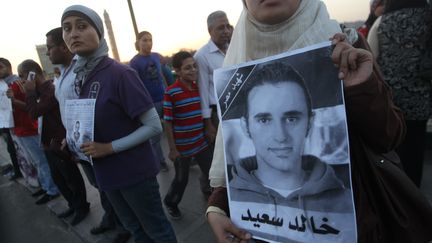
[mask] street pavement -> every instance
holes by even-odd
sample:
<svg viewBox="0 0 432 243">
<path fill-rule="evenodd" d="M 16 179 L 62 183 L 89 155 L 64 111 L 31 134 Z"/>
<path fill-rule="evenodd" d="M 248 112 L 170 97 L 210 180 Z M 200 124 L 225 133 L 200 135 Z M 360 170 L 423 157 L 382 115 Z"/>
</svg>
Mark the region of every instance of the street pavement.
<svg viewBox="0 0 432 243">
<path fill-rule="evenodd" d="M 23 243 L 27 242 L 42 243 L 81 243 L 83 242 L 78 235 L 69 229 L 68 225 L 62 222 L 50 212 L 46 206 L 37 206 L 32 199 L 28 190 L 20 184 L 10 181 L 5 177 L 0 176 L 0 242 L 5 243 Z"/>
<path fill-rule="evenodd" d="M 86 219 L 76 226 L 72 226 L 65 220 L 56 217 L 56 213 L 66 209 L 66 201 L 61 197 L 51 201 L 45 205 L 39 206 L 34 204 L 35 199 L 30 194 L 36 190 L 26 185 L 22 178 L 12 183 L 5 177 L 0 177 L 0 243 L 7 243 L 91 243 L 107 243 L 112 241 L 115 233 L 109 232 L 96 236 L 90 234 L 89 230 L 100 222 L 103 212 L 101 207 L 97 190 L 86 181 L 88 199 L 91 204 L 90 212 Z M 199 181 L 200 171 L 197 165 L 190 167 L 189 182 L 179 207 L 183 214 L 183 218 L 179 220 L 170 220 L 175 231 L 179 243 L 217 243 L 205 219 L 204 214 L 206 207 L 206 202 L 199 188 Z M 422 190 L 432 203 L 432 147 L 426 151 L 426 158 L 422 186 Z M 169 163 L 169 171 L 159 173 L 158 178 L 162 198 L 166 193 L 174 175 L 173 163 Z M 8 154 L 2 139 L 0 139 L 0 166 L 9 163 Z M 163 139 L 163 147 L 166 153 L 167 145 Z M 127 243 L 133 243 L 132 238 Z"/>
<path fill-rule="evenodd" d="M 0 176 L 0 218 L 4 219 L 9 218 L 14 218 L 13 221 L 0 220 L 0 243 L 58 243 L 106 243 L 111 242 L 115 235 L 112 231 L 97 236 L 90 234 L 90 228 L 97 226 L 102 218 L 103 212 L 100 202 L 98 191 L 88 183 L 87 179 L 82 171 L 83 177 L 85 180 L 88 200 L 90 203 L 90 213 L 82 222 L 75 226 L 71 226 L 67 221 L 71 219 L 60 219 L 56 217 L 57 213 L 64 211 L 67 207 L 66 201 L 61 197 L 53 200 L 42 206 L 34 205 L 35 198 L 32 198 L 30 194 L 38 189 L 27 186 L 23 179 L 19 179 L 15 182 L 8 181 L 7 178 Z M 171 220 L 166 212 L 167 216 L 171 222 L 177 237 L 178 243 L 217 243 L 210 228 L 205 219 L 206 201 L 200 190 L 199 181 L 200 171 L 199 166 L 195 165 L 190 168 L 189 181 L 182 200 L 179 205 L 183 217 L 179 220 Z M 169 172 L 159 172 L 158 178 L 161 196 L 164 197 L 169 187 L 174 176 L 174 171 L 173 164 L 169 162 Z M 0 139 L 0 166 L 9 163 L 8 154 L 3 139 Z M 46 235 L 60 235 L 57 231 L 64 232 L 76 241 L 57 240 L 58 238 L 47 239 Z M 22 225 L 35 224 L 35 229 L 31 231 L 23 229 Z M 168 146 L 165 139 L 162 140 L 163 148 L 166 155 Z M 41 214 L 34 217 L 35 211 Z M 128 243 L 135 242 L 131 238 Z M 17 210 L 21 214 L 15 214 Z M 12 193 L 12 197 L 7 195 Z"/>
</svg>

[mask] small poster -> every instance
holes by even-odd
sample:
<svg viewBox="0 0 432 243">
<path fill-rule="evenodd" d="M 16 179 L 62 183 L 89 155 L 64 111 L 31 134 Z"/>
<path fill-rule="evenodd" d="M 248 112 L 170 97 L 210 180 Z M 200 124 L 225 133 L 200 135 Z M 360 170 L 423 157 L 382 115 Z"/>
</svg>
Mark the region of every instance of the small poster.
<svg viewBox="0 0 432 243">
<path fill-rule="evenodd" d="M 7 97 L 6 93 L 8 89 L 8 86 L 4 80 L 0 80 L 0 128 L 10 128 L 14 127 L 14 122 L 13 118 L 12 105 L 11 99 Z"/>
<path fill-rule="evenodd" d="M 251 233 L 255 238 L 273 242 L 357 242 L 355 214 L 351 182 L 348 137 L 342 81 L 338 79 L 338 72 L 330 58 L 332 50 L 330 41 L 305 48 L 215 71 L 215 91 L 218 98 L 218 111 L 222 125 L 230 216 L 233 223 Z"/>
<path fill-rule="evenodd" d="M 16 157 L 21 173 L 27 184 L 35 188 L 39 187 L 41 186 L 39 182 L 38 177 L 37 166 L 34 160 L 27 151 L 26 148 L 25 144 L 23 144 L 22 139 L 21 139 L 15 135 L 13 131 L 10 132 L 11 136 L 15 149 L 16 153 Z"/>
<path fill-rule="evenodd" d="M 92 163 L 91 157 L 87 156 L 81 151 L 80 147 L 83 143 L 93 141 L 94 139 L 94 112 L 96 99 L 73 99 L 71 100 L 67 100 L 65 104 L 66 126 L 66 140 L 69 150 L 74 154 L 76 158 L 87 161 Z"/>
</svg>

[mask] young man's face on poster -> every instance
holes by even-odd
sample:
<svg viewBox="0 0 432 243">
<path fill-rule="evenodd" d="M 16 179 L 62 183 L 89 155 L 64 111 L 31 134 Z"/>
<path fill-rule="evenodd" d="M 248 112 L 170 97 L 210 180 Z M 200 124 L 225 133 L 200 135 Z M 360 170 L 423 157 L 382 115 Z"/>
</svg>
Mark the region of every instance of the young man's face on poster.
<svg viewBox="0 0 432 243">
<path fill-rule="evenodd" d="M 74 128 L 74 132 L 79 132 L 80 126 L 80 124 L 78 120 L 75 124 Z"/>
<path fill-rule="evenodd" d="M 242 126 L 247 135 L 251 138 L 256 150 L 256 156 L 258 164 L 258 170 L 266 170 L 275 171 L 279 173 L 300 173 L 301 169 L 301 158 L 303 153 L 303 149 L 309 126 L 309 114 L 305 95 L 301 87 L 297 83 L 291 82 L 280 82 L 282 83 L 266 84 L 254 87 L 250 92 L 248 96 L 248 120 L 242 119 Z"/>
</svg>

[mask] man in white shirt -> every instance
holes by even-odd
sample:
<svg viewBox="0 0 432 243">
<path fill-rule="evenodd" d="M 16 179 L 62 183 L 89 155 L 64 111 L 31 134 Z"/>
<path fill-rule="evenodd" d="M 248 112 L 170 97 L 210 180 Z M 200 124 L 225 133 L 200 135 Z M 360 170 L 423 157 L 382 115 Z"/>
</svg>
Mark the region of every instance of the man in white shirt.
<svg viewBox="0 0 432 243">
<path fill-rule="evenodd" d="M 11 122 L 10 126 L 6 126 L 2 125 L 0 129 L 0 137 L 3 137 L 5 142 L 7 146 L 7 150 L 10 156 L 11 161 L 13 166 L 13 173 L 9 179 L 12 180 L 22 177 L 22 174 L 19 167 L 16 151 L 12 138 L 10 134 L 10 127 L 13 127 L 13 122 L 12 105 L 9 98 L 6 97 L 6 92 L 10 84 L 20 79 L 17 75 L 12 74 L 12 68 L 11 63 L 7 59 L 0 57 L 0 95 L 5 101 L 9 101 L 8 105 L 10 108 L 9 114 Z M 1 115 L 6 116 L 5 110 L 2 110 L 3 114 Z M 6 106 L 5 104 L 2 105 Z"/>
<path fill-rule="evenodd" d="M 222 11 L 215 11 L 208 16 L 207 20 L 208 30 L 211 38 L 208 43 L 199 49 L 194 56 L 198 66 L 199 71 L 198 82 L 199 89 L 201 100 L 201 107 L 203 116 L 205 123 L 205 127 L 206 135 L 210 143 L 214 142 L 218 120 L 216 109 L 216 98 L 214 93 L 213 72 L 216 69 L 221 67 L 231 38 L 233 29 L 228 20 L 226 13 Z"/>
</svg>

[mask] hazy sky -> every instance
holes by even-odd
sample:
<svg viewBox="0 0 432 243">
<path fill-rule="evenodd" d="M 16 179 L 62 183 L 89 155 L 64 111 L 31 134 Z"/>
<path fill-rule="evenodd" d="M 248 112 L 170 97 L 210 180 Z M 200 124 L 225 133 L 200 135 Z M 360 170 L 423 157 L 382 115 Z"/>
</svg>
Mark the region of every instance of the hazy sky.
<svg viewBox="0 0 432 243">
<path fill-rule="evenodd" d="M 0 28 L 2 33 L 0 39 L 0 57 L 4 57 L 10 60 L 13 66 L 13 71 L 16 72 L 16 66 L 25 59 L 33 59 L 39 62 L 35 46 L 39 44 L 45 44 L 45 33 L 52 29 L 60 26 L 60 20 L 63 10 L 67 7 L 74 4 L 83 4 L 95 10 L 103 17 L 103 11 L 106 10 L 110 16 L 121 61 L 129 61 L 136 53 L 134 46 L 135 37 L 128 6 L 127 0 L 37 0 L 5 0 L 8 4 L 3 4 L 0 16 Z M 224 10 L 227 14 L 231 23 L 235 25 L 242 8 L 242 0 L 169 0 L 136 0 L 132 2 L 139 31 L 148 30 L 153 34 L 153 51 L 159 52 L 164 55 L 170 55 L 182 48 L 197 49 L 208 41 L 209 37 L 206 25 L 206 19 L 209 13 L 216 10 Z M 346 21 L 365 20 L 369 11 L 369 0 L 324 0 L 329 11 L 331 17 L 341 22 Z"/>
</svg>

